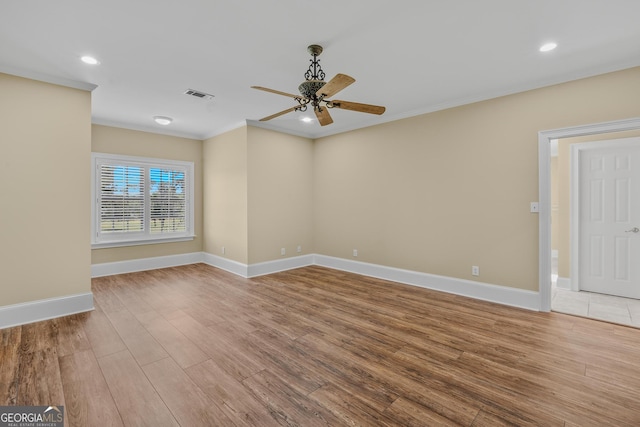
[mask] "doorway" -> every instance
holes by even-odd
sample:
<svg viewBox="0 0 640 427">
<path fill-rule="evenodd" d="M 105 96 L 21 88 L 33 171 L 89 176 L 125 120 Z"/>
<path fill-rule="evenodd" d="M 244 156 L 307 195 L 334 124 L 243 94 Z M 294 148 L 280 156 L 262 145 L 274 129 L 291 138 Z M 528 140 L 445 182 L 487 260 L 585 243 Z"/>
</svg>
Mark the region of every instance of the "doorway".
<svg viewBox="0 0 640 427">
<path fill-rule="evenodd" d="M 576 137 L 591 135 L 601 135 L 611 133 L 640 130 L 640 118 L 634 118 L 625 120 L 543 131 L 538 132 L 539 164 L 539 281 L 540 311 L 551 311 L 551 302 L 553 291 L 552 280 L 551 220 L 551 141 L 556 139 Z"/>
<path fill-rule="evenodd" d="M 635 228 L 627 223 L 640 219 L 640 207 L 637 195 L 630 190 L 639 186 L 640 170 L 636 165 L 640 162 L 640 132 L 633 131 L 614 134 L 619 139 L 613 139 L 611 134 L 574 138 L 566 138 L 552 142 L 552 176 L 551 180 L 552 208 L 552 271 L 553 277 L 551 310 L 559 312 L 640 327 L 640 311 L 638 265 L 630 261 L 640 257 L 636 252 L 640 249 L 638 237 L 632 232 L 624 233 Z"/>
</svg>

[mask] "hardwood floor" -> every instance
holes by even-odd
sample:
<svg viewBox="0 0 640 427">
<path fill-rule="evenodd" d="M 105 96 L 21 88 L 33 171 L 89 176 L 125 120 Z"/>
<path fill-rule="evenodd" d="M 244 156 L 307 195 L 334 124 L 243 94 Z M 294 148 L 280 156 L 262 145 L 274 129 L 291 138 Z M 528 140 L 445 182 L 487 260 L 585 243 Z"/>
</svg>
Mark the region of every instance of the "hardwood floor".
<svg viewBox="0 0 640 427">
<path fill-rule="evenodd" d="M 246 280 L 203 264 L 93 279 L 96 311 L 0 331 L 0 405 L 64 405 L 69 426 L 147 425 L 152 426 L 327 426 L 426 426 L 449 425 L 478 426 L 527 425 L 560 426 L 640 425 L 640 330 L 556 313 L 536 313 L 314 266 Z"/>
</svg>

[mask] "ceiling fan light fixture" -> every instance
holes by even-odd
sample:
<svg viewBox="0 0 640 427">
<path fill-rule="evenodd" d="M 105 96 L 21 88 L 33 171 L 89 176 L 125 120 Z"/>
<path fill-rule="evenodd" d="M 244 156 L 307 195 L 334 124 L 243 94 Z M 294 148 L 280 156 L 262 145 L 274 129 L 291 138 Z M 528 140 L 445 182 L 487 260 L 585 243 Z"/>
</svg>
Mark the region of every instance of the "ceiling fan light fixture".
<svg viewBox="0 0 640 427">
<path fill-rule="evenodd" d="M 153 119 L 157 124 L 165 126 L 170 124 L 174 120 L 170 117 L 164 116 L 154 116 Z"/>
<path fill-rule="evenodd" d="M 313 99 L 314 96 L 319 89 L 323 87 L 326 83 L 325 81 L 315 80 L 307 80 L 299 85 L 298 90 L 300 91 L 301 95 L 307 98 Z"/>
<path fill-rule="evenodd" d="M 313 119 L 310 117 L 306 116 L 301 118 L 301 121 L 305 123 L 309 123 L 312 122 Z"/>
</svg>

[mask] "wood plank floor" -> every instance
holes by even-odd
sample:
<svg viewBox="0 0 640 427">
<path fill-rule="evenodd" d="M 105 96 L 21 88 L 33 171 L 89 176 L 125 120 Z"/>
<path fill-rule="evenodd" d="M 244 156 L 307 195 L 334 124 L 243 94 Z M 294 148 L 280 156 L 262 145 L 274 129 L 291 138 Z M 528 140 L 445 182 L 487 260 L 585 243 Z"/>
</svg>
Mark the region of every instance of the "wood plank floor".
<svg viewBox="0 0 640 427">
<path fill-rule="evenodd" d="M 247 280 L 208 266 L 196 265 L 93 279 L 96 311 L 0 331 L 0 405 L 65 405 L 68 426 L 169 425 L 196 426 L 434 426 L 443 425 L 486 426 L 518 425 L 567 426 L 640 425 L 640 330 L 556 313 L 535 313 L 314 266 Z"/>
</svg>

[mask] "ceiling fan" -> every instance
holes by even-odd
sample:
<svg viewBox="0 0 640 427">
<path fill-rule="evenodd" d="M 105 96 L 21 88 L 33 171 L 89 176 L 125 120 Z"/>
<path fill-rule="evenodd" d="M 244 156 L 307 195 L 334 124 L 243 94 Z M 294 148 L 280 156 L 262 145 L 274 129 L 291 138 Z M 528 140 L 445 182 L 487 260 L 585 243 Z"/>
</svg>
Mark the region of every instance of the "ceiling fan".
<svg viewBox="0 0 640 427">
<path fill-rule="evenodd" d="M 304 75 L 305 81 L 298 86 L 301 96 L 259 86 L 252 86 L 252 88 L 289 97 L 297 101 L 298 105 L 260 119 L 260 121 L 267 121 L 293 111 L 306 111 L 308 106 L 312 107 L 321 126 L 330 125 L 333 121 L 328 109 L 335 108 L 380 115 L 385 112 L 385 107 L 346 101 L 328 99 L 343 89 L 355 82 L 353 78 L 344 74 L 338 74 L 328 82 L 324 82 L 325 74 L 321 67 L 317 58 L 322 53 L 323 49 L 320 45 L 310 45 L 307 49 L 312 56 L 311 63 Z"/>
</svg>

